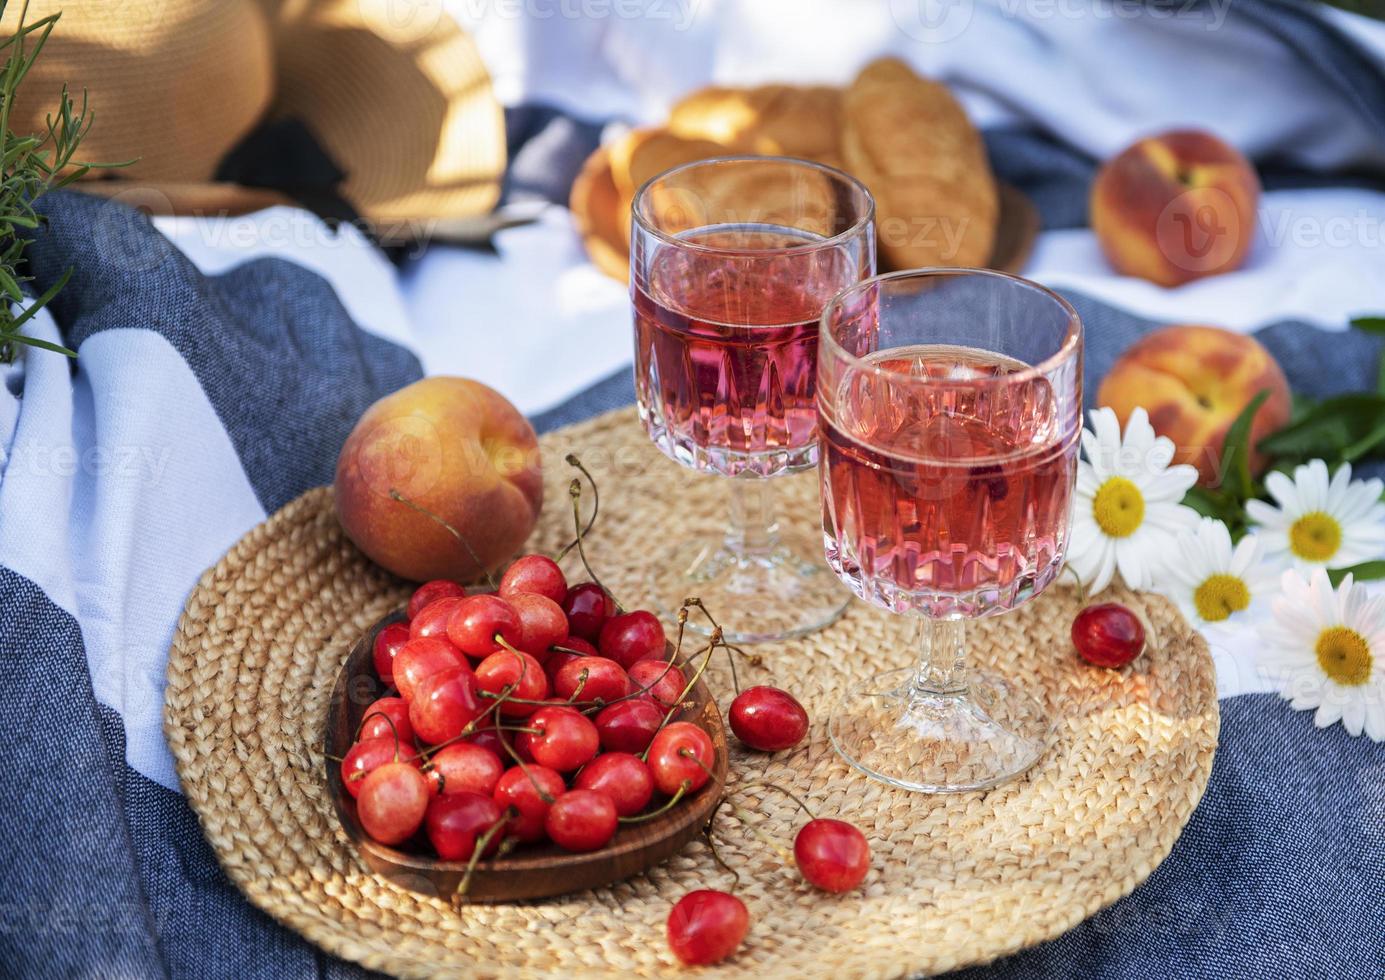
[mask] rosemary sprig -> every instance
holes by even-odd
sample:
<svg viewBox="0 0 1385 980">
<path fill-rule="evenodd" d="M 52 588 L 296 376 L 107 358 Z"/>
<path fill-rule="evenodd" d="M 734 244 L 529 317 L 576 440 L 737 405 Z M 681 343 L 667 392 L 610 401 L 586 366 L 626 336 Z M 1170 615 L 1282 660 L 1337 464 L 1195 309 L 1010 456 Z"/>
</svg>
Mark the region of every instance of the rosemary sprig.
<svg viewBox="0 0 1385 980">
<path fill-rule="evenodd" d="M 36 62 L 62 13 L 55 13 L 26 25 L 28 0 L 24 1 L 15 33 L 0 41 L 0 51 L 6 59 L 0 69 L 0 363 L 10 363 L 19 344 L 76 357 L 75 350 L 22 334 L 22 327 L 50 302 L 67 283 L 73 270 L 69 267 L 50 288 L 29 302 L 23 285 L 34 278 L 22 273 L 26 248 L 34 241 L 23 234 L 37 229 L 44 220 L 34 209 L 34 202 L 45 193 L 67 186 L 93 169 L 123 167 L 134 161 L 104 164 L 78 160 L 75 153 L 95 120 L 84 89 L 79 109 L 64 84 L 56 114 L 47 114 L 45 134 L 15 134 L 10 127 L 10 113 L 23 81 Z M 4 14 L 9 0 L 0 0 L 0 19 Z"/>
</svg>

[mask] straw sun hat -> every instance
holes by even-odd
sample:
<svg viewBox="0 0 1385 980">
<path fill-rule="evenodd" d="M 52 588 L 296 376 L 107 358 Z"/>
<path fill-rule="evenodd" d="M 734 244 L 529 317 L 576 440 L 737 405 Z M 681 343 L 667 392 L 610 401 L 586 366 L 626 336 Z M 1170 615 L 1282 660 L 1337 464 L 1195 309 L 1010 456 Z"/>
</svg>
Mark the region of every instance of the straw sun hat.
<svg viewBox="0 0 1385 980">
<path fill-rule="evenodd" d="M 331 219 L 361 217 L 385 240 L 414 238 L 427 223 L 484 215 L 497 203 L 505 161 L 504 121 L 487 73 L 472 41 L 442 10 L 442 0 L 30 0 L 26 22 L 63 12 L 10 117 L 14 132 L 41 132 L 65 82 L 79 103 L 86 88 L 96 120 L 78 155 L 96 161 L 138 160 L 120 171 L 93 171 L 83 188 L 120 196 L 156 213 L 236 213 L 292 199 Z M 17 24 L 23 0 L 11 0 L 2 20 L 7 37 Z"/>
</svg>

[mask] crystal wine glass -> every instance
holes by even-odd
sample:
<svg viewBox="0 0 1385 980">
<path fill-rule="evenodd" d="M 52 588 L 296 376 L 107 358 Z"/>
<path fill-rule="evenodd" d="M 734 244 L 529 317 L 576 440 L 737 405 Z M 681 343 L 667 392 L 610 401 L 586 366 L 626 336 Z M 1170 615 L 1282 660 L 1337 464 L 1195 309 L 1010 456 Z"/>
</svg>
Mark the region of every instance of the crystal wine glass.
<svg viewBox="0 0 1385 980">
<path fill-rule="evenodd" d="M 635 381 L 640 417 L 649 436 L 666 455 L 685 466 L 731 478 L 727 530 L 707 538 L 677 542 L 667 553 L 652 557 L 651 588 L 665 610 L 676 610 L 685 596 L 699 596 L 717 613 L 730 641 L 747 642 L 804 634 L 833 622 L 850 598 L 823 563 L 815 529 L 781 527 L 774 512 L 769 479 L 810 469 L 817 464 L 816 355 L 820 314 L 833 295 L 875 272 L 874 203 L 865 187 L 849 175 L 819 163 L 780 157 L 727 157 L 693 163 L 666 172 L 643 185 L 633 201 L 630 263 L 635 342 Z"/>
<path fill-rule="evenodd" d="M 1081 423 L 1083 343 L 1081 321 L 1067 301 L 1035 283 L 994 271 L 934 269 L 885 274 L 848 288 L 828 305 L 821 320 L 818 391 L 823 447 L 820 468 L 825 546 L 829 564 L 858 596 L 887 610 L 917 615 L 918 666 L 884 673 L 844 696 L 828 725 L 836 749 L 856 768 L 891 784 L 924 792 L 955 792 L 990 787 L 1026 771 L 1044 753 L 1052 731 L 1046 709 L 1015 680 L 970 669 L 964 627 L 968 619 L 1004 613 L 1038 595 L 1059 573 L 1068 541 Z"/>
</svg>

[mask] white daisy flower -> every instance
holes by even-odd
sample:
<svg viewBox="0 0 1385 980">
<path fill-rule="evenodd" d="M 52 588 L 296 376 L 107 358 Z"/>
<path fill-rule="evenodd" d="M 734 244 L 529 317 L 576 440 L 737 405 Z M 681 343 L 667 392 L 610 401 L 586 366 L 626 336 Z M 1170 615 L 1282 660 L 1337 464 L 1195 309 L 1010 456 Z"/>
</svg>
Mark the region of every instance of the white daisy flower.
<svg viewBox="0 0 1385 980">
<path fill-rule="evenodd" d="M 1385 596 L 1370 597 L 1363 585 L 1353 583 L 1349 574 L 1334 592 L 1324 569 L 1314 569 L 1310 583 L 1298 571 L 1285 571 L 1282 581 L 1283 595 L 1273 603 L 1274 621 L 1260 631 L 1268 646 L 1261 659 L 1278 677 L 1281 694 L 1296 711 L 1315 707 L 1314 724 L 1321 729 L 1340 720 L 1347 732 L 1354 736 L 1365 732 L 1372 741 L 1385 741 Z"/>
<path fill-rule="evenodd" d="M 1292 478 L 1275 471 L 1266 476 L 1265 487 L 1279 507 L 1257 500 L 1247 501 L 1246 513 L 1261 529 L 1268 555 L 1289 557 L 1295 567 L 1308 571 L 1315 568 L 1343 568 L 1385 556 L 1385 503 L 1380 502 L 1384 483 L 1379 479 L 1351 481 L 1351 464 L 1342 464 L 1329 481 L 1327 466 L 1321 459 L 1296 467 Z"/>
<path fill-rule="evenodd" d="M 1170 439 L 1156 436 L 1143 407 L 1134 409 L 1127 423 L 1123 440 L 1114 410 L 1103 408 L 1090 413 L 1093 428 L 1081 434 L 1086 459 L 1078 464 L 1075 510 L 1067 560 L 1093 595 L 1106 589 L 1117 569 L 1126 585 L 1133 589 L 1149 588 L 1178 531 L 1195 529 L 1200 515 L 1179 502 L 1198 477 L 1196 467 L 1183 464 L 1170 466 L 1176 448 Z"/>
<path fill-rule="evenodd" d="M 1229 530 L 1223 522 L 1205 516 L 1194 530 L 1180 534 L 1160 577 L 1168 586 L 1167 590 L 1200 625 L 1223 622 L 1248 608 L 1254 600 L 1277 591 L 1279 572 L 1273 565 L 1262 560 L 1262 544 L 1257 535 L 1247 534 L 1234 548 Z"/>
</svg>

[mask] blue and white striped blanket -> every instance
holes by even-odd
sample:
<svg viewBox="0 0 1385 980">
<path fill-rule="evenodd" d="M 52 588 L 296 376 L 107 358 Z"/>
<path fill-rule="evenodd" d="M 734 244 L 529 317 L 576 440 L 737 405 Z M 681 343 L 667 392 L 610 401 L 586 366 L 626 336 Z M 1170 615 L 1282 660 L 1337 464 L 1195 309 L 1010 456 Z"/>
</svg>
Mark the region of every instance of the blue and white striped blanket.
<svg viewBox="0 0 1385 980">
<path fill-rule="evenodd" d="M 121 206 L 65 192 L 45 202 L 51 225 L 32 251 L 40 289 L 72 264 L 77 275 L 34 332 L 78 349 L 78 361 L 40 352 L 0 371 L 0 701 L 10 712 L 0 762 L 17 791 L 0 810 L 0 971 L 21 976 L 359 975 L 248 906 L 223 875 L 179 791 L 160 728 L 165 656 L 182 602 L 202 571 L 249 528 L 302 491 L 330 480 L 338 446 L 366 404 L 436 366 L 483 377 L 520 401 L 543 431 L 631 400 L 629 371 L 594 358 L 543 375 L 574 316 L 599 324 L 587 344 L 628 343 L 628 312 L 583 261 L 560 214 L 507 234 L 496 256 L 436 249 L 403 271 L 401 295 L 395 270 L 350 231 L 334 238 L 308 217 L 282 210 L 225 224 L 162 222 L 163 233 Z M 1323 729 L 1270 693 L 1241 693 L 1223 699 L 1221 744 L 1207 794 L 1168 860 L 1133 894 L 1056 941 L 970 974 L 985 976 L 1385 978 L 1385 746 Z M 1320 332 L 1336 304 L 1370 299 L 1385 312 L 1385 247 L 1358 239 L 1333 253 L 1295 239 L 1291 223 L 1361 210 L 1385 226 L 1385 178 L 1352 191 L 1346 178 L 1277 165 L 1273 145 L 1257 155 L 1271 187 L 1258 257 L 1245 273 L 1174 295 L 1098 273 L 1081 202 L 1096 150 L 1081 138 L 1064 142 L 1010 119 L 987 133 L 996 168 L 1038 200 L 1048 225 L 1030 272 L 1072 298 L 1089 327 L 1089 390 L 1131 338 L 1167 319 L 1204 319 L 1257 330 L 1304 393 L 1323 394 L 1371 385 L 1381 342 L 1356 334 Z M 1334 20 L 1287 2 L 1218 7 L 1241 47 L 1284 53 L 1342 100 L 1355 129 L 1337 134 L 1343 161 L 1385 161 L 1385 71 Z M 515 155 L 511 196 L 537 192 L 561 201 L 572 163 L 594 140 L 598 127 L 558 112 L 519 108 L 510 113 Z M 504 303 L 516 304 L 507 367 L 487 359 L 485 345 Z M 1249 654 L 1230 641 L 1218 667 L 1229 676 Z M 1374 272 L 1339 286 L 1330 276 L 1343 265 Z M 246 223 L 259 230 L 250 248 L 224 233 Z M 431 298 L 457 271 L 445 316 Z M 472 365 L 457 360 L 472 342 L 482 351 Z M 1222 678 L 1225 694 L 1254 689 Z M 533 385 L 513 383 L 517 370 L 531 371 Z M 1277 214 L 1291 229 L 1272 241 Z"/>
</svg>

